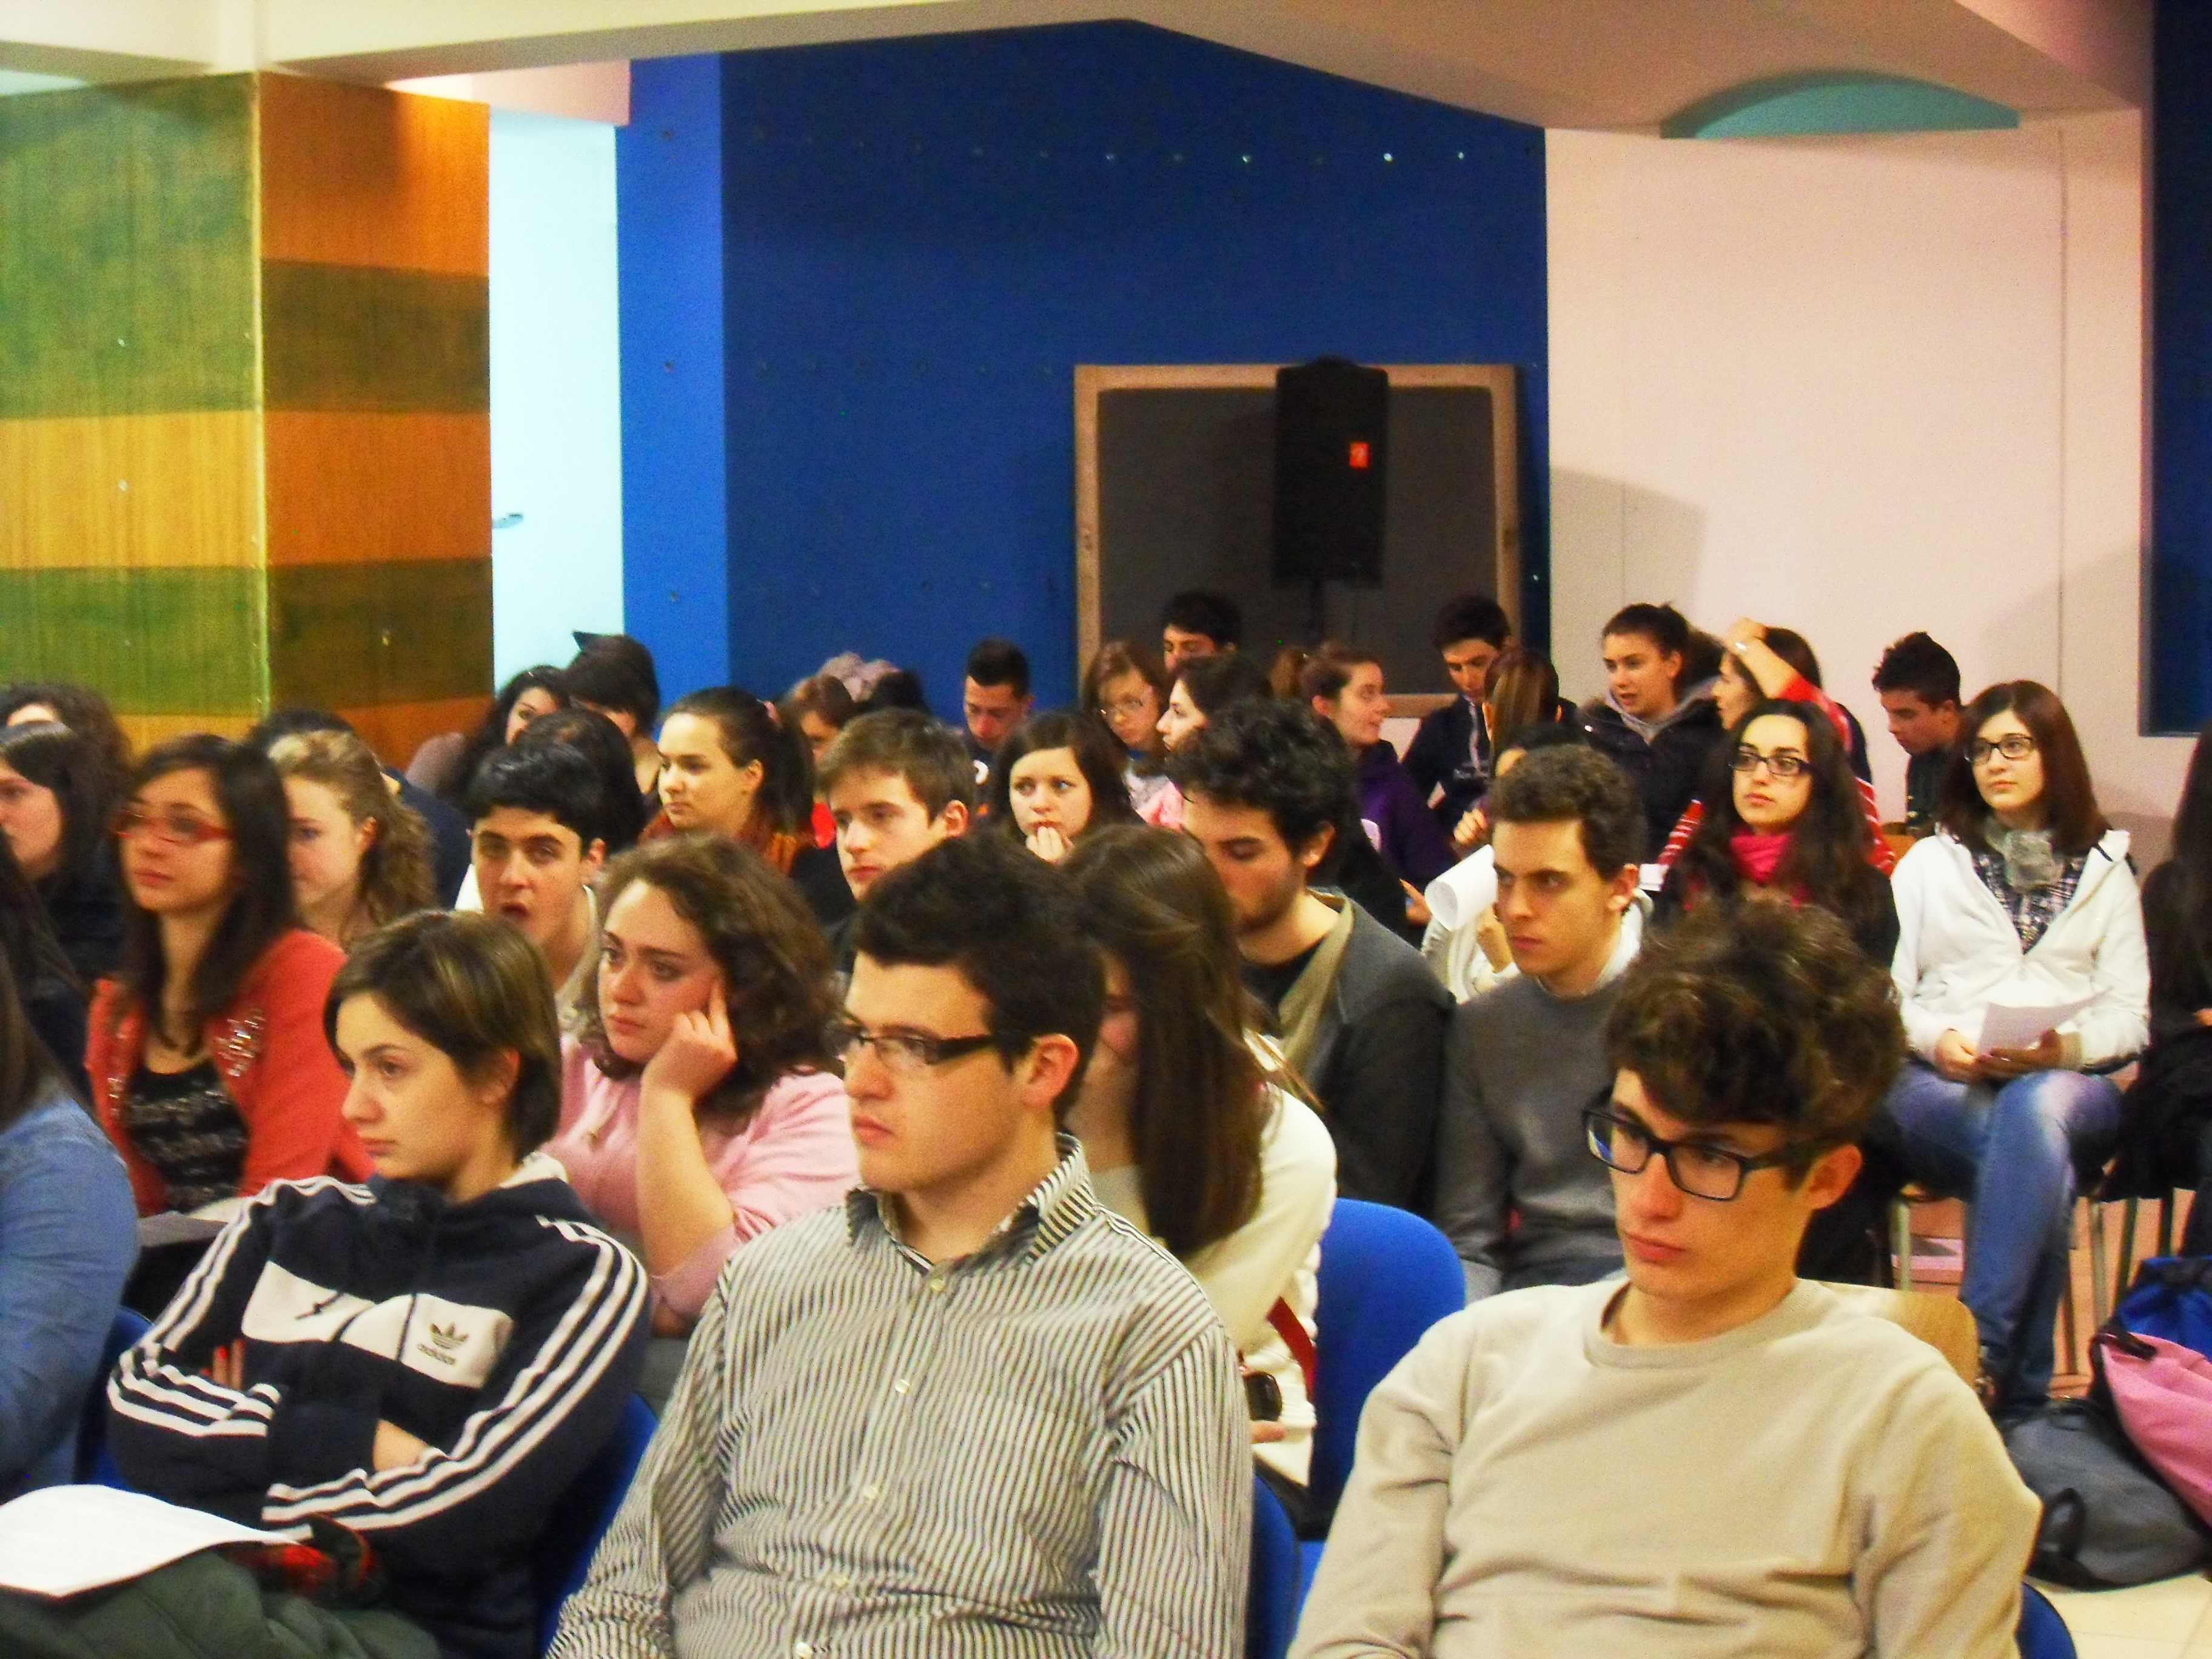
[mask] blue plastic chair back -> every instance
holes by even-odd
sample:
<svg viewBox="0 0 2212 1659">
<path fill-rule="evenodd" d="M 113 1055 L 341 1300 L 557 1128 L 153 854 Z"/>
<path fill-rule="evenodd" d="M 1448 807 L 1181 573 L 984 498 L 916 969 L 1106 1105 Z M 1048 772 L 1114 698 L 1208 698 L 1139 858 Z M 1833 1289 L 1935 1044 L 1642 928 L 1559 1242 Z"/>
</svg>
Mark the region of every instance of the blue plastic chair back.
<svg viewBox="0 0 2212 1659">
<path fill-rule="evenodd" d="M 1246 1659 L 1284 1659 L 1294 1632 L 1300 1603 L 1300 1557 L 1297 1541 L 1285 1508 L 1265 1481 L 1255 1476 L 1247 1619 Z"/>
<path fill-rule="evenodd" d="M 122 1353 L 137 1342 L 150 1328 L 150 1321 L 129 1308 L 118 1308 L 111 1323 L 102 1350 L 100 1366 L 85 1401 L 78 1426 L 76 1452 L 77 1480 L 82 1484 L 100 1484 L 120 1488 L 126 1487 L 106 1444 L 106 1384 Z"/>
<path fill-rule="evenodd" d="M 1410 1212 L 1372 1203 L 1339 1198 L 1322 1243 L 1318 1281 L 1316 1400 L 1316 1424 L 1310 1486 L 1318 1504 L 1333 1510 L 1352 1468 L 1358 1419 L 1368 1394 L 1436 1322 L 1465 1306 L 1465 1276 L 1451 1243 L 1428 1221 Z"/>
<path fill-rule="evenodd" d="M 2023 1583 L 2021 1595 L 2021 1613 L 2015 1640 L 2021 1659 L 2077 1659 L 2077 1650 L 2067 1625 L 2050 1601 L 2032 1585 Z"/>
<path fill-rule="evenodd" d="M 2204 1354 L 2212 1355 L 2212 1257 L 2167 1256 L 2148 1259 L 2139 1264 L 2133 1284 L 2115 1310 L 2119 1322 L 2130 1331 L 2140 1335 L 2156 1336 Z"/>
<path fill-rule="evenodd" d="M 564 1601 L 582 1583 L 593 1554 L 619 1509 L 657 1426 L 657 1418 L 641 1397 L 632 1395 L 608 1443 L 579 1475 L 553 1508 L 535 1551 L 532 1577 L 541 1610 L 540 1650 L 550 1647 Z"/>
</svg>

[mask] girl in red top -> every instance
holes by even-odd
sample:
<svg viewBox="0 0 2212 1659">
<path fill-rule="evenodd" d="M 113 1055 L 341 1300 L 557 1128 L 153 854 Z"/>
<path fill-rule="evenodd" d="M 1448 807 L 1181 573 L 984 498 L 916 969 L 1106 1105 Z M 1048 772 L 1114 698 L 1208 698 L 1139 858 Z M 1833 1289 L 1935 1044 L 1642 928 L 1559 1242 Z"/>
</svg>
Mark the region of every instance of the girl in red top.
<svg viewBox="0 0 2212 1659">
<path fill-rule="evenodd" d="M 208 1209 L 220 1215 L 273 1180 L 335 1174 L 365 1178 L 369 1164 L 339 1109 L 348 1085 L 323 1035 L 322 1006 L 343 953 L 297 925 L 287 857 L 288 800 L 275 768 L 258 749 L 203 733 L 159 744 L 139 763 L 115 825 L 128 901 L 123 961 L 115 976 L 100 981 L 91 1014 L 86 1059 L 100 1121 L 124 1157 L 141 1213 Z"/>
</svg>

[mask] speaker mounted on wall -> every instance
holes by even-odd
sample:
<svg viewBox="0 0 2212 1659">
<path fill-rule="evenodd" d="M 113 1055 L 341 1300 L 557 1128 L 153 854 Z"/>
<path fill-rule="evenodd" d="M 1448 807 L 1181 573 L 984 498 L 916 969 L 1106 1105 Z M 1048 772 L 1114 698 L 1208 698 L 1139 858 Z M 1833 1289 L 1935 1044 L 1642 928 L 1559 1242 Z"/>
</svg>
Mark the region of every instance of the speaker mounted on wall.
<svg viewBox="0 0 2212 1659">
<path fill-rule="evenodd" d="M 1275 450 L 1272 566 L 1274 582 L 1285 585 L 1339 580 L 1372 586 L 1382 582 L 1390 380 L 1386 371 L 1325 356 L 1308 363 L 1280 368 L 1275 375 Z"/>
</svg>

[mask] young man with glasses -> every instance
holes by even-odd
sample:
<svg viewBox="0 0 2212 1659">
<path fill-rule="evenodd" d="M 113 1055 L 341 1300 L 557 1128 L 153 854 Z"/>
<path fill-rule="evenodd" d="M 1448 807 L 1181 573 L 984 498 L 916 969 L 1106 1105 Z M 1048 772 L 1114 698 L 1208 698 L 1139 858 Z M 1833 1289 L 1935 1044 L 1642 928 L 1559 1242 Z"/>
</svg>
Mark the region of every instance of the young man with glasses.
<svg viewBox="0 0 2212 1659">
<path fill-rule="evenodd" d="M 842 1058 L 864 1185 L 842 1207 L 783 1224 L 733 1257 L 703 1314 L 667 1414 L 586 1584 L 566 1606 L 556 1659 L 916 1653 L 948 1656 L 1231 1654 L 1241 1645 L 1252 1480 L 1249 1425 L 1234 1353 L 1203 1292 L 1171 1258 L 1098 1203 L 1079 1145 L 1061 1130 L 1103 1016 L 1104 974 L 1062 876 L 1008 839 L 951 839 L 874 884 L 859 912 L 854 980 L 829 1044 Z"/>
<path fill-rule="evenodd" d="M 1438 1134 L 1436 1220 L 1462 1255 L 1470 1299 L 1534 1284 L 1583 1284 L 1617 1273 L 1622 1264 L 1609 1182 L 1585 1149 L 1581 1114 L 1613 1087 L 1603 1035 L 1624 975 L 1636 954 L 1649 907 L 1637 890 L 1643 807 L 1627 778 L 1607 759 L 1582 746 L 1528 753 L 1495 787 L 1491 806 L 1498 886 L 1495 909 L 1517 971 L 1454 1012 Z"/>
<path fill-rule="evenodd" d="M 1703 912 L 1644 946 L 1607 1024 L 1613 1090 L 1587 1119 L 1589 1149 L 1613 1183 L 1628 1282 L 1540 1289 L 1496 1297 L 1439 1323 L 1369 1397 L 1356 1462 L 1291 1653 L 1298 1659 L 1420 1654 L 1437 1659 L 1619 1654 L 1820 1659 L 1867 1655 L 1992 1659 L 2013 1654 L 2020 1583 L 2040 1516 L 1976 1399 L 1932 1347 L 1793 1273 L 1808 1218 L 1843 1194 L 1859 1163 L 1852 1143 L 1899 1061 L 1905 1040 L 1885 976 L 1824 912 L 1760 904 L 1730 915 Z"/>
</svg>

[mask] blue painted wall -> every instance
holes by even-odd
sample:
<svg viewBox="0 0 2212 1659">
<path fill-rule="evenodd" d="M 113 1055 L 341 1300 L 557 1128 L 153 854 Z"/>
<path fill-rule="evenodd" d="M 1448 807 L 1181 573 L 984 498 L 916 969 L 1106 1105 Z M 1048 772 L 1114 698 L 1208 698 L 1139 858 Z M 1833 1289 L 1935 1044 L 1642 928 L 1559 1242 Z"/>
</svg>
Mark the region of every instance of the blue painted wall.
<svg viewBox="0 0 2212 1659">
<path fill-rule="evenodd" d="M 632 69 L 632 120 L 617 137 L 623 523 L 623 605 L 625 627 L 653 649 L 665 698 L 728 678 L 726 362 L 723 338 L 722 97 L 718 61 L 711 57 L 637 62 Z"/>
<path fill-rule="evenodd" d="M 720 61 L 725 305 L 719 319 L 690 318 L 700 349 L 718 323 L 726 332 L 730 662 L 739 680 L 775 690 L 842 648 L 894 657 L 921 671 L 941 711 L 953 711 L 968 645 L 996 632 L 1029 647 L 1043 701 L 1069 697 L 1074 681 L 1073 368 L 1079 362 L 1297 361 L 1330 351 L 1371 362 L 1510 362 L 1524 370 L 1529 634 L 1540 638 L 1547 617 L 1545 194 L 1541 132 L 1130 24 L 1102 24 L 729 55 Z M 626 389 L 653 378 L 628 325 L 632 274 L 697 248 L 659 249 L 693 228 L 653 193 L 672 181 L 626 161 L 623 179 Z M 690 495 L 645 496 L 626 467 L 627 547 L 696 547 L 712 540 L 709 516 Z M 664 88 L 696 98 L 689 64 L 640 67 L 625 151 L 655 143 Z M 629 582 L 630 625 L 660 649 L 653 613 Z M 626 400 L 625 458 L 642 447 Z"/>
<path fill-rule="evenodd" d="M 2153 170 L 2152 526 L 2145 599 L 2147 726 L 2152 732 L 2189 732 L 2212 714 L 2212 8 L 2197 0 L 2160 0 L 2155 22 Z"/>
</svg>

